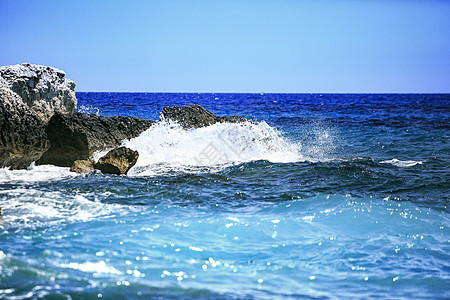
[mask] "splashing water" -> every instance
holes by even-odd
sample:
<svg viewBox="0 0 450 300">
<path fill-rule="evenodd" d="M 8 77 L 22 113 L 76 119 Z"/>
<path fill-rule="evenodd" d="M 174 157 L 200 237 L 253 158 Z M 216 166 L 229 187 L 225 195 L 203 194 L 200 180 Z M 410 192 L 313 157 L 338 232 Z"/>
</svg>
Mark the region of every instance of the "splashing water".
<svg viewBox="0 0 450 300">
<path fill-rule="evenodd" d="M 78 112 L 82 113 L 86 113 L 99 115 L 100 111 L 100 109 L 91 105 L 82 105 L 78 108 Z"/>
<path fill-rule="evenodd" d="M 123 144 L 139 151 L 141 157 L 129 176 L 118 176 L 93 172 L 82 175 L 71 173 L 69 169 L 49 166 L 31 166 L 29 170 L 0 169 L 0 205 L 3 215 L 0 219 L 0 299 L 72 298 L 141 299 L 161 298 L 204 299 L 304 299 L 328 298 L 357 299 L 449 299 L 450 249 L 448 125 L 449 95 L 354 95 L 148 94 L 78 93 L 79 105 L 98 107 L 103 116 L 121 115 L 157 119 L 162 107 L 197 103 L 221 115 L 236 114 L 265 121 L 236 124 L 220 124 L 186 131 L 171 122 L 160 122 L 136 138 Z"/>
<path fill-rule="evenodd" d="M 123 145 L 139 152 L 139 158 L 136 165 L 130 170 L 129 175 L 152 175 L 175 171 L 189 172 L 202 170 L 217 171 L 234 164 L 259 160 L 266 160 L 272 162 L 296 162 L 306 160 L 300 152 L 301 144 L 290 141 L 274 128 L 269 126 L 266 122 L 220 123 L 197 129 L 184 130 L 179 124 L 166 121 L 161 121 L 153 126 L 136 138 L 124 142 Z"/>
</svg>

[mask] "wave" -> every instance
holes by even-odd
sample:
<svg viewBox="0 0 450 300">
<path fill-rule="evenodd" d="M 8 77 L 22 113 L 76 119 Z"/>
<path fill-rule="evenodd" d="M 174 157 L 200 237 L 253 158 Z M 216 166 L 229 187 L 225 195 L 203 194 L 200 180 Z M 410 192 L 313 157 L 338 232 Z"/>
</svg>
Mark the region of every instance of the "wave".
<svg viewBox="0 0 450 300">
<path fill-rule="evenodd" d="M 8 168 L 0 168 L 0 183 L 15 182 L 25 182 L 30 183 L 43 181 L 60 180 L 64 178 L 69 178 L 77 176 L 77 173 L 70 172 L 69 168 L 53 166 L 51 165 L 43 165 L 37 166 L 33 163 L 27 169 L 21 170 L 11 170 Z"/>
<path fill-rule="evenodd" d="M 418 161 L 408 160 L 404 161 L 394 158 L 390 160 L 381 161 L 380 163 L 386 164 L 390 164 L 399 167 L 410 167 L 423 164 L 423 162 L 422 161 Z"/>
<path fill-rule="evenodd" d="M 153 126 L 136 138 L 124 141 L 123 145 L 139 152 L 139 158 L 136 164 L 128 173 L 132 176 L 150 176 L 173 171 L 196 172 L 204 170 L 209 171 L 221 170 L 231 165 L 258 160 L 265 160 L 275 163 L 283 163 L 305 161 L 305 157 L 301 152 L 301 143 L 288 140 L 282 133 L 265 122 L 219 123 L 209 126 L 195 129 L 185 130 L 178 124 L 163 120 Z"/>
<path fill-rule="evenodd" d="M 117 213 L 123 213 L 133 208 L 125 205 L 113 204 L 104 203 L 95 199 L 91 200 L 80 194 L 71 195 L 66 193 L 53 191 L 42 191 L 34 189 L 19 188 L 17 189 L 0 191 L 0 197 L 3 214 L 0 224 L 0 229 L 9 228 L 16 226 L 20 228 L 34 228 L 37 226 L 49 226 L 66 222 L 85 222 L 102 217 L 111 216 Z M 97 193 L 96 197 L 100 196 Z"/>
<path fill-rule="evenodd" d="M 100 111 L 100 109 L 91 105 L 81 105 L 78 109 L 77 111 L 80 113 L 86 113 L 99 115 Z"/>
</svg>

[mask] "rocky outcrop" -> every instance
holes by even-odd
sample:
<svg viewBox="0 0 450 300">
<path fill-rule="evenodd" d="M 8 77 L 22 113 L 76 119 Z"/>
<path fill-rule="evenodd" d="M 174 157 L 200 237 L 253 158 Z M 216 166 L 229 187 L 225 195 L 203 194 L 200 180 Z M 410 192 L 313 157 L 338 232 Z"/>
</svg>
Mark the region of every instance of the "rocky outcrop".
<svg viewBox="0 0 450 300">
<path fill-rule="evenodd" d="M 67 79 L 64 72 L 58 69 L 47 66 L 36 65 L 24 63 L 22 64 L 0 67 L 0 86 L 18 95 L 23 103 L 34 113 L 46 123 L 52 117 L 55 112 L 67 114 L 72 114 L 76 112 L 77 102 L 75 95 L 75 83 L 71 80 Z"/>
<path fill-rule="evenodd" d="M 226 122 L 231 123 L 236 123 L 246 121 L 245 117 L 238 116 L 222 117 L 218 116 L 199 105 L 186 105 L 182 107 L 175 106 L 173 107 L 164 107 L 161 115 L 161 119 L 164 119 L 177 122 L 185 129 L 205 127 L 217 123 L 222 123 Z"/>
<path fill-rule="evenodd" d="M 48 164 L 70 167 L 77 160 L 85 160 L 90 158 L 95 151 L 102 150 L 119 146 L 123 140 L 135 137 L 152 125 L 153 121 L 134 118 L 120 117 L 104 117 L 95 115 L 76 113 L 77 102 L 74 89 L 76 84 L 65 77 L 65 72 L 51 67 L 28 64 L 21 64 L 12 66 L 0 67 L 0 167 L 10 167 L 14 169 L 27 168 L 34 160 L 38 164 Z"/>
<path fill-rule="evenodd" d="M 45 132 L 45 124 L 55 112 L 70 114 L 75 112 L 77 103 L 74 90 L 75 82 L 65 78 L 65 73 L 55 68 L 28 64 L 0 67 L 0 167 L 10 167 L 14 169 L 26 168 L 34 161 L 40 158 L 50 145 Z"/>
<path fill-rule="evenodd" d="M 92 158 L 93 152 L 119 147 L 123 140 L 136 137 L 155 123 L 149 120 L 127 117 L 105 117 L 92 114 L 76 113 L 75 83 L 66 78 L 63 71 L 51 67 L 28 64 L 21 64 L 12 66 L 0 67 L 0 167 L 10 167 L 14 169 L 26 168 L 35 160 L 37 165 L 48 164 L 65 167 L 73 166 L 73 170 L 83 172 L 91 167 L 85 162 L 74 162 L 80 160 L 86 161 Z M 247 120 L 241 116 L 220 117 L 198 105 L 191 105 L 180 107 L 164 107 L 160 118 L 177 122 L 187 129 L 209 126 L 218 122 L 241 122 Z M 125 174 L 134 163 L 138 153 L 128 149 L 117 148 L 104 159 L 104 163 L 98 163 L 99 168 L 111 173 Z"/>
<path fill-rule="evenodd" d="M 19 169 L 26 168 L 34 161 L 40 158 L 45 151 L 49 148 L 49 142 L 46 136 L 44 123 L 37 115 L 33 113 L 17 94 L 6 88 L 0 86 L 0 167 L 10 167 L 13 169 Z"/>
<path fill-rule="evenodd" d="M 93 162 L 88 160 L 76 160 L 74 162 L 70 168 L 71 173 L 72 172 L 80 173 L 86 173 L 92 171 L 94 168 Z"/>
<path fill-rule="evenodd" d="M 150 120 L 143 120 L 138 118 L 124 117 L 121 116 L 111 117 L 98 116 L 94 114 L 77 113 L 73 115 L 64 115 L 57 112 L 49 122 L 46 128 L 46 133 L 50 143 L 50 147 L 35 164 L 50 164 L 65 167 L 70 167 L 75 160 L 86 160 L 90 158 L 95 151 L 118 147 L 124 139 L 128 139 L 136 137 L 151 126 L 154 122 Z"/>
<path fill-rule="evenodd" d="M 110 151 L 104 156 L 100 158 L 98 162 L 94 164 L 94 168 L 99 170 L 104 173 L 122 175 L 127 173 L 136 163 L 139 156 L 138 152 L 128 148 L 124 147 L 120 147 Z"/>
</svg>

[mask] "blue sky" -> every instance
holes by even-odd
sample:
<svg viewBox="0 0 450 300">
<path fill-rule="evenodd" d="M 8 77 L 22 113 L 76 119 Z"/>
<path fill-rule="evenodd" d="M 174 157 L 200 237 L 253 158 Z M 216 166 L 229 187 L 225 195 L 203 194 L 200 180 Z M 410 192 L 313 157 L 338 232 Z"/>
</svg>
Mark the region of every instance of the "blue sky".
<svg viewBox="0 0 450 300">
<path fill-rule="evenodd" d="M 0 0 L 0 66 L 25 62 L 54 66 L 61 69 L 77 83 L 77 91 L 210 92 L 368 92 L 450 92 L 450 1 L 367 0 L 297 1 L 292 0 L 224 1 L 177 1 L 173 0 L 157 1 L 45 1 Z"/>
</svg>

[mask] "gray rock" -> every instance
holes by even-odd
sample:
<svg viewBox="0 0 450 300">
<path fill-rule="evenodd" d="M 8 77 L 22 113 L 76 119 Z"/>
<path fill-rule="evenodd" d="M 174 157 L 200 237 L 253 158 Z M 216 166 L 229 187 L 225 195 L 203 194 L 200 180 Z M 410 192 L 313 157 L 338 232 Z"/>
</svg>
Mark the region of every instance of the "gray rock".
<svg viewBox="0 0 450 300">
<path fill-rule="evenodd" d="M 180 107 L 176 106 L 172 107 L 164 107 L 161 115 L 161 119 L 164 119 L 174 121 L 180 124 L 185 129 L 205 127 L 219 122 L 220 123 L 228 122 L 229 123 L 235 123 L 247 121 L 247 119 L 243 117 L 239 116 L 222 117 L 218 116 L 199 105 L 185 105 L 187 106 Z"/>
<path fill-rule="evenodd" d="M 65 77 L 65 73 L 58 69 L 46 66 L 36 65 L 25 63 L 22 64 L 0 67 L 0 87 L 10 90 L 19 96 L 23 103 L 29 107 L 39 118 L 46 122 L 57 112 L 68 114 L 72 114 L 76 112 L 77 102 L 75 95 L 75 83 Z"/>
<path fill-rule="evenodd" d="M 94 164 L 94 168 L 99 170 L 104 173 L 122 175 L 127 173 L 136 163 L 139 156 L 138 152 L 133 150 L 126 147 L 120 147 L 110 151 L 104 156 L 100 158 L 98 162 Z"/>
<path fill-rule="evenodd" d="M 40 158 L 49 147 L 49 143 L 45 131 L 45 124 L 54 113 L 58 112 L 70 114 L 75 112 L 77 103 L 74 90 L 75 86 L 74 82 L 65 78 L 65 73 L 57 69 L 49 67 L 29 64 L 16 65 L 0 67 L 0 167 L 8 166 L 14 169 L 19 169 L 28 167 L 30 163 Z"/>
<path fill-rule="evenodd" d="M 72 172 L 80 173 L 86 173 L 92 171 L 94 168 L 93 162 L 88 160 L 76 160 L 70 168 L 71 173 Z"/>
<path fill-rule="evenodd" d="M 46 136 L 44 121 L 40 118 L 32 111 L 28 107 L 17 94 L 13 92 L 8 88 L 0 87 L 0 167 L 10 167 L 13 169 L 21 169 L 26 168 L 34 161 L 40 158 L 45 151 L 49 148 L 49 142 Z"/>
<path fill-rule="evenodd" d="M 134 138 L 154 124 L 154 121 L 121 116 L 111 117 L 98 116 L 94 114 L 77 113 L 72 115 L 65 115 L 57 112 L 50 120 L 46 128 L 46 133 L 50 142 L 50 147 L 36 163 L 37 165 L 48 164 L 65 167 L 71 167 L 75 160 L 86 160 L 90 158 L 95 151 L 118 147 L 124 139 Z"/>
</svg>

